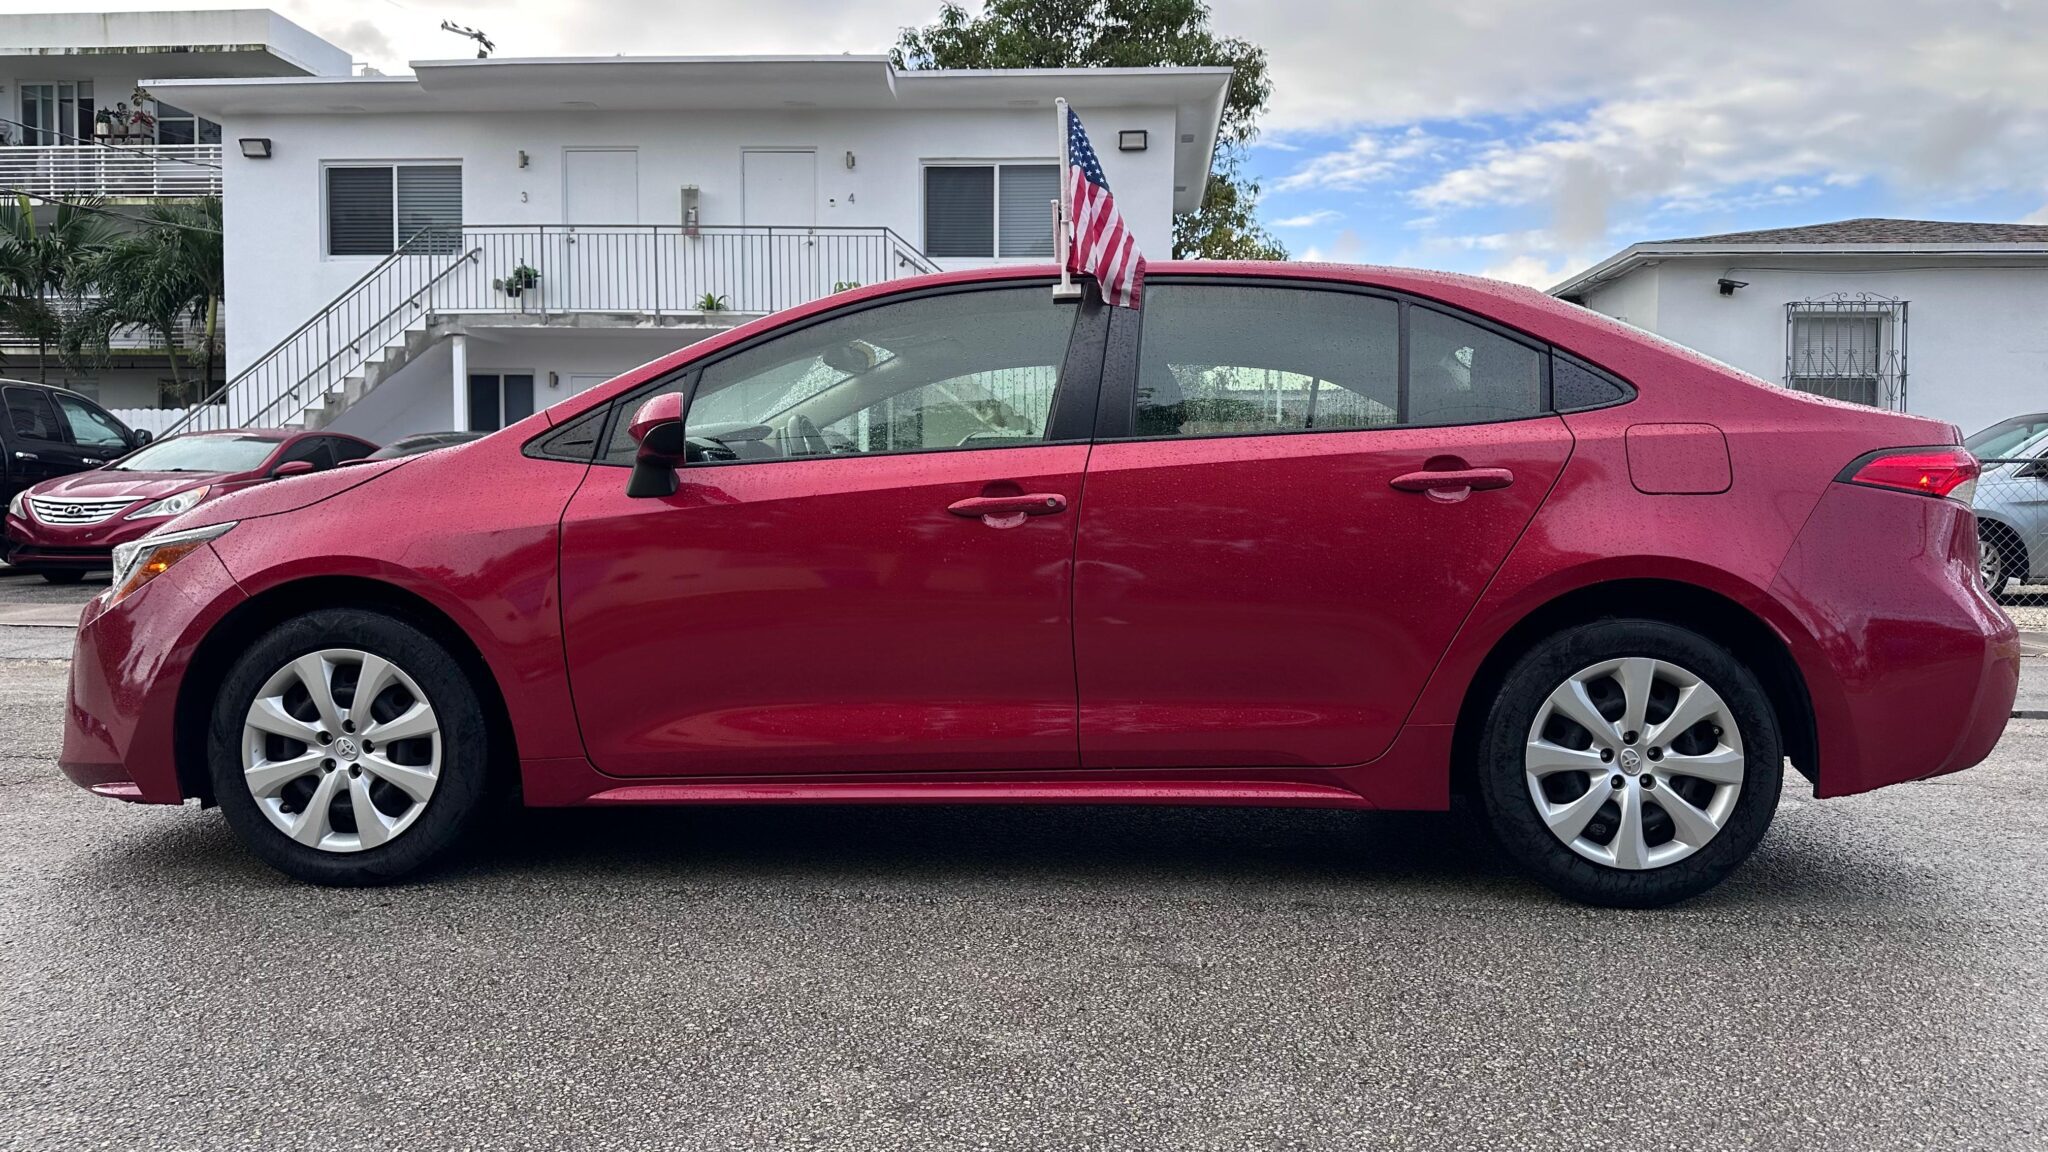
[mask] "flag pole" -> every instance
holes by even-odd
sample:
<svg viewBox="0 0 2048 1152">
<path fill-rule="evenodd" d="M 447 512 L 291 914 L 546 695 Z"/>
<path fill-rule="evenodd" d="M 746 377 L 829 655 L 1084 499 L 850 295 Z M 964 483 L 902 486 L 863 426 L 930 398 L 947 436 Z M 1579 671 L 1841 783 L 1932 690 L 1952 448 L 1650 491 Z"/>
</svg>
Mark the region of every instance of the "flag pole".
<svg viewBox="0 0 2048 1152">
<path fill-rule="evenodd" d="M 1068 102 L 1063 96 L 1055 100 L 1060 162 L 1058 194 L 1052 203 L 1055 229 L 1055 254 L 1060 266 L 1060 280 L 1052 290 L 1055 301 L 1076 300 L 1082 296 L 1083 288 L 1072 280 L 1070 266 L 1070 252 L 1072 240 L 1069 202 L 1071 161 L 1069 148 L 1070 134 Z"/>
</svg>

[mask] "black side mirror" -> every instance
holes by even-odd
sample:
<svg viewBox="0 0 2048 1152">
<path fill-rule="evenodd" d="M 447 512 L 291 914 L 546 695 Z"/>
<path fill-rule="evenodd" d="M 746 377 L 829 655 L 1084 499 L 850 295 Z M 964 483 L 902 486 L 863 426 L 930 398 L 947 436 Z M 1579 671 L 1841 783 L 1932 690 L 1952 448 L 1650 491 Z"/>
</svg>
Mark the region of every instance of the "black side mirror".
<svg viewBox="0 0 2048 1152">
<path fill-rule="evenodd" d="M 130 442 L 131 448 L 139 448 L 150 444 L 155 438 L 152 432 L 146 429 L 131 430 Z"/>
</svg>

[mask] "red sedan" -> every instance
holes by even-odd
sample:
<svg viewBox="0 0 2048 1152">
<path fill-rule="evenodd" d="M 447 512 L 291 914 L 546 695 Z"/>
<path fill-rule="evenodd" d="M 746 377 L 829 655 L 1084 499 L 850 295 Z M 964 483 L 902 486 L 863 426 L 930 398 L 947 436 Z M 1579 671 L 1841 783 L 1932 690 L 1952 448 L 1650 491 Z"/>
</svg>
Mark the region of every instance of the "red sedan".
<svg viewBox="0 0 2048 1152">
<path fill-rule="evenodd" d="M 1826 798 L 1956 771 L 1983 760 L 2001 735 L 2019 678 L 2016 630 L 1980 588 L 1969 494 L 1976 468 L 1953 425 L 1796 395 L 1539 293 L 1478 279 L 1385 269 L 1202 263 L 1154 266 L 1142 312 L 1054 302 L 1043 268 L 954 274 L 843 293 L 696 344 L 474 443 L 212 499 L 120 553 L 116 580 L 79 629 L 61 767 L 78 784 L 122 800 L 216 803 L 255 854 L 296 877 L 346 885 L 393 880 L 446 852 L 499 789 L 538 805 L 930 802 L 1164 803 L 1439 809 L 1468 789 L 1514 857 L 1550 886 L 1589 902 L 1649 906 L 1696 894 L 1727 876 L 1766 834 L 1787 761 Z"/>
<path fill-rule="evenodd" d="M 369 455 L 377 445 L 346 435 L 271 429 L 250 429 L 187 434 L 159 440 L 103 467 L 41 482 L 16 494 L 8 503 L 1 552 L 13 567 L 39 572 L 53 583 L 75 583 L 89 571 L 109 569 L 116 546 L 139 538 L 199 505 L 247 486 L 283 476 L 321 470 Z"/>
</svg>

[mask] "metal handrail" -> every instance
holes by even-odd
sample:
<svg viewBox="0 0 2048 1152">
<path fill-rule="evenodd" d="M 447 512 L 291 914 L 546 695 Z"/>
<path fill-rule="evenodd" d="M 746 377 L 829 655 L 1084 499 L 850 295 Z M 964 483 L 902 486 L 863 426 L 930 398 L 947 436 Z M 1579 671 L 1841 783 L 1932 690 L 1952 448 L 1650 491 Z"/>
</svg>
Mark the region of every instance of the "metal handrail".
<svg viewBox="0 0 2048 1152">
<path fill-rule="evenodd" d="M 181 431 L 211 406 L 225 404 L 234 389 L 286 353 L 287 349 L 338 312 L 403 257 L 411 254 L 412 247 L 434 231 L 423 228 L 415 233 L 317 312 L 280 340 L 243 370 L 189 408 L 183 416 L 159 434 L 165 437 Z"/>
<path fill-rule="evenodd" d="M 374 331 L 410 307 L 416 307 L 420 299 L 465 263 L 474 263 L 481 250 L 472 249 L 462 254 L 430 279 L 427 283 L 395 305 L 371 325 L 367 331 Z M 283 391 L 265 407 L 252 414 L 250 421 L 253 426 L 262 426 L 261 422 L 279 404 L 298 397 L 300 389 L 320 376 L 341 356 L 338 352 L 326 362 L 299 378 L 290 389 Z"/>
</svg>

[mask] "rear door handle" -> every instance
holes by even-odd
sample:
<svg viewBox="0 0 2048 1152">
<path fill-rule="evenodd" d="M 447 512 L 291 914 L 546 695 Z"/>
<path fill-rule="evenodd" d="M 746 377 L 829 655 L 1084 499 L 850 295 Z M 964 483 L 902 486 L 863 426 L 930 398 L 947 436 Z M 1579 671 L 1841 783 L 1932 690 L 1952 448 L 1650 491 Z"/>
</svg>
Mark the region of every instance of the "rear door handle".
<svg viewBox="0 0 2048 1152">
<path fill-rule="evenodd" d="M 1052 493 L 1032 493 L 1019 495 L 985 496 L 962 499 L 949 505 L 947 511 L 965 518 L 984 518 L 1007 519 L 1015 516 L 1021 524 L 1021 517 L 1049 515 L 1063 512 L 1068 505 L 1064 495 Z"/>
<path fill-rule="evenodd" d="M 1453 470 L 1426 470 L 1407 473 L 1396 477 L 1389 482 L 1394 489 L 1407 492 L 1423 492 L 1442 497 L 1458 497 L 1470 491 L 1504 488 L 1512 484 L 1514 477 L 1510 470 L 1503 468 L 1469 468 Z"/>
</svg>

